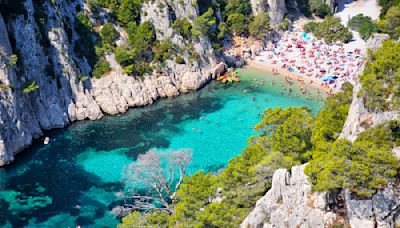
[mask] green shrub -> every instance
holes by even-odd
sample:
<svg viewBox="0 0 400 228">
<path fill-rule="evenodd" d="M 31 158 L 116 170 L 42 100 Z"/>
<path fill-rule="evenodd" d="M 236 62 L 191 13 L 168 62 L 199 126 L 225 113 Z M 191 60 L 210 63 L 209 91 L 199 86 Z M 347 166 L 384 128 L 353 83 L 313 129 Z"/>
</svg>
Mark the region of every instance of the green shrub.
<svg viewBox="0 0 400 228">
<path fill-rule="evenodd" d="M 330 42 L 340 41 L 345 43 L 349 42 L 352 38 L 352 33 L 345 27 L 340 23 L 340 18 L 336 17 L 332 17 L 330 16 L 325 18 L 325 20 L 319 23 L 316 23 L 316 28 L 314 23 L 309 25 L 308 26 L 307 30 L 313 30 L 313 35 L 320 39 L 324 39 L 326 41 L 324 42 L 332 43 Z"/>
<path fill-rule="evenodd" d="M 314 33 L 318 26 L 318 23 L 313 21 L 309 22 L 304 25 L 304 31 L 308 33 Z"/>
<path fill-rule="evenodd" d="M 400 76 L 400 42 L 385 41 L 380 48 L 377 49 L 374 53 L 370 53 L 370 59 L 367 63 L 364 71 L 360 78 L 362 85 L 362 89 L 360 93 L 364 101 L 367 108 L 372 111 L 382 111 L 393 110 L 399 107 L 400 105 L 399 99 L 397 99 L 400 94 L 400 82 L 398 79 Z M 392 97 L 392 99 L 388 98 Z"/>
<path fill-rule="evenodd" d="M 171 26 L 174 30 L 178 32 L 183 38 L 187 39 L 191 37 L 191 33 L 192 25 L 188 20 L 184 19 L 176 19 Z"/>
<path fill-rule="evenodd" d="M 310 12 L 315 13 L 316 16 L 323 18 L 329 15 L 330 15 L 331 10 L 329 5 L 325 4 L 322 0 L 310 0 L 309 3 Z"/>
<path fill-rule="evenodd" d="M 118 33 L 114 26 L 111 22 L 107 22 L 102 28 L 100 32 L 101 36 L 103 42 L 109 45 L 114 46 L 119 34 Z"/>
<path fill-rule="evenodd" d="M 381 31 L 388 34 L 394 39 L 398 39 L 400 36 L 400 6 L 399 5 L 390 7 L 384 16 L 382 20 L 378 21 L 377 25 Z"/>
<path fill-rule="evenodd" d="M 33 82 L 29 82 L 25 83 L 25 86 L 22 91 L 24 93 L 29 93 L 34 91 L 38 89 L 39 87 L 35 81 L 31 81 Z"/>
<path fill-rule="evenodd" d="M 95 64 L 97 60 L 96 49 L 95 50 L 96 44 L 95 40 L 98 38 L 97 34 L 93 31 L 93 27 L 87 15 L 86 16 L 83 12 L 79 12 L 77 16 L 75 23 L 75 29 L 79 36 L 79 39 L 75 41 L 74 46 L 74 51 L 77 55 L 79 57 L 85 57 L 90 65 L 92 68 Z"/>
<path fill-rule="evenodd" d="M 330 15 L 330 10 L 331 12 L 330 6 L 326 4 L 322 4 L 316 9 L 315 14 L 315 15 L 319 17 L 324 18 L 329 15 Z"/>
<path fill-rule="evenodd" d="M 119 4 L 119 6 L 116 13 L 117 15 L 118 20 L 123 24 L 128 24 L 129 22 L 133 22 L 137 21 L 140 16 L 140 8 L 141 0 L 121 0 Z"/>
<path fill-rule="evenodd" d="M 240 35 L 245 33 L 247 29 L 247 25 L 245 16 L 243 14 L 239 13 L 233 13 L 228 16 L 227 23 L 229 29 L 232 33 L 236 35 Z"/>
<path fill-rule="evenodd" d="M 387 183 L 396 180 L 397 175 L 397 171 L 400 167 L 397 159 L 392 153 L 393 141 L 392 132 L 387 126 L 381 125 L 361 133 L 357 140 L 353 144 L 345 139 L 338 139 L 328 151 L 316 151 L 313 155 L 313 159 L 306 167 L 305 172 L 310 178 L 311 183 L 313 183 L 313 189 L 317 191 L 334 191 L 344 188 L 348 188 L 361 197 L 370 196 Z"/>
<path fill-rule="evenodd" d="M 95 64 L 95 65 L 92 73 L 94 77 L 99 78 L 100 78 L 105 74 L 111 71 L 111 69 L 107 61 L 103 59 L 102 59 Z"/>
<path fill-rule="evenodd" d="M 177 58 L 175 59 L 176 63 L 181 64 L 185 64 L 185 61 L 183 57 L 179 55 L 175 57 Z"/>
<path fill-rule="evenodd" d="M 372 33 L 376 31 L 376 26 L 372 21 L 371 17 L 365 16 L 362 14 L 358 14 L 350 19 L 348 23 L 348 27 L 360 33 L 360 35 L 364 40 L 368 40 Z"/>
<path fill-rule="evenodd" d="M 261 13 L 260 13 L 256 16 L 254 18 L 250 23 L 249 26 L 249 33 L 254 37 L 261 40 L 265 38 L 266 33 L 270 27 L 269 22 L 269 17 L 267 13 L 263 12 Z"/>
<path fill-rule="evenodd" d="M 347 82 L 342 85 L 343 91 L 327 98 L 324 103 L 324 108 L 318 111 L 315 119 L 314 128 L 311 139 L 314 148 L 321 149 L 326 149 L 338 138 L 340 133 L 347 118 L 348 113 L 352 100 L 353 86 Z"/>
<path fill-rule="evenodd" d="M 18 56 L 16 54 L 12 54 L 14 55 L 10 55 L 8 58 L 7 65 L 7 67 L 12 67 L 16 65 L 18 61 Z"/>
<path fill-rule="evenodd" d="M 212 26 L 213 26 L 216 24 L 216 20 L 214 16 L 214 10 L 211 8 L 209 8 L 208 11 L 203 14 L 195 19 L 193 23 L 193 26 L 191 31 L 192 33 L 195 37 L 204 36 L 208 36 L 209 33 Z"/>
</svg>

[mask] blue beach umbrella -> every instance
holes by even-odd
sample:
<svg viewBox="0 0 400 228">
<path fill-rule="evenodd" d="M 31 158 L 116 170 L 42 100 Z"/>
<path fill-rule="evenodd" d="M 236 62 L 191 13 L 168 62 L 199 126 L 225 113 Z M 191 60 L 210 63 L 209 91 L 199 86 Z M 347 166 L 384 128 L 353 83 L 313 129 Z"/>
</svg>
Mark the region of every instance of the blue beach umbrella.
<svg viewBox="0 0 400 228">
<path fill-rule="evenodd" d="M 321 80 L 325 82 L 326 81 L 330 81 L 335 79 L 333 77 L 329 75 L 329 76 L 322 77 Z"/>
</svg>

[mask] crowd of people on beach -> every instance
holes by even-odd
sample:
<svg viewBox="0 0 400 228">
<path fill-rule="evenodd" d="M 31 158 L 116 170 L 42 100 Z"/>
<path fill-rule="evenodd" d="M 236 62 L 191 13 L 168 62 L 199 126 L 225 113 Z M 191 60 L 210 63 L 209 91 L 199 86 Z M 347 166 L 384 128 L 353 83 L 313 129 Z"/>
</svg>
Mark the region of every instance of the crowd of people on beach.
<svg viewBox="0 0 400 228">
<path fill-rule="evenodd" d="M 304 78 L 309 78 L 308 84 L 320 83 L 322 87 L 332 90 L 338 90 L 344 82 L 350 82 L 355 83 L 358 74 L 362 68 L 364 60 L 360 49 L 347 50 L 339 43 L 329 44 L 317 39 L 306 33 L 302 32 L 290 32 L 283 35 L 279 41 L 270 43 L 256 58 L 257 61 L 273 67 L 273 74 L 279 73 L 278 69 L 282 69 L 294 73 L 298 75 L 298 81 L 304 82 Z"/>
</svg>

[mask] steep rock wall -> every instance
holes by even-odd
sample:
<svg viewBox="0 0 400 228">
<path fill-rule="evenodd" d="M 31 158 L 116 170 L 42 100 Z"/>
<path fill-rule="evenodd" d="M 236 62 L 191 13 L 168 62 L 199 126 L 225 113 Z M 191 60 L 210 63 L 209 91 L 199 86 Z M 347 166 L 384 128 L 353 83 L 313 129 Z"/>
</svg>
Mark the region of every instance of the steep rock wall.
<svg viewBox="0 0 400 228">
<path fill-rule="evenodd" d="M 353 142 L 357 137 L 359 133 L 363 132 L 366 128 L 373 127 L 382 123 L 386 122 L 390 120 L 398 119 L 399 116 L 397 111 L 377 112 L 372 112 L 367 109 L 364 104 L 363 98 L 358 96 L 359 92 L 362 88 L 362 87 L 359 81 L 354 87 L 353 92 L 353 98 L 352 103 L 349 110 L 348 116 L 342 130 L 340 137 L 345 138 Z M 367 41 L 367 47 L 373 51 L 380 47 L 383 41 L 384 41 L 390 38 L 387 34 L 375 34 Z"/>
<path fill-rule="evenodd" d="M 269 14 L 271 25 L 276 25 L 282 22 L 283 21 L 285 16 L 288 11 L 287 9 L 285 0 L 250 0 L 251 5 L 252 7 L 252 11 L 255 16 L 262 12 L 266 12 Z"/>
<path fill-rule="evenodd" d="M 29 130 L 26 122 L 30 122 L 34 123 L 33 119 L 29 112 L 30 107 L 25 107 L 26 97 L 19 92 L 13 92 L 12 88 L 6 88 L 10 85 L 18 85 L 18 79 L 15 71 L 15 67 L 8 67 L 8 60 L 12 54 L 12 50 L 11 45 L 3 18 L 0 14 L 0 80 L 2 88 L 0 91 L 0 166 L 14 159 L 14 154 L 31 143 L 31 137 L 32 133 L 40 134 L 41 131 L 38 125 L 33 124 Z M 26 113 L 20 111 L 24 108 L 26 108 Z"/>
</svg>

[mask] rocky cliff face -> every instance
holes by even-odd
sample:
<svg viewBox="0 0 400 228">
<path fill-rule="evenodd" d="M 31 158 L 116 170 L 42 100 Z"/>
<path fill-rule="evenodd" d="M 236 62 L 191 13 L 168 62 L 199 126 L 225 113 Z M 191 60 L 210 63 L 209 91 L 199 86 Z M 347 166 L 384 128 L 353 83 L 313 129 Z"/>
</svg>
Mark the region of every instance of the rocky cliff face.
<svg viewBox="0 0 400 228">
<path fill-rule="evenodd" d="M 380 228 L 398 227 L 400 220 L 400 188 L 398 184 L 391 184 L 383 190 L 377 192 L 371 199 L 363 200 L 353 199 L 349 192 L 345 192 L 336 196 L 329 196 L 325 193 L 316 193 L 311 191 L 311 184 L 307 181 L 307 177 L 304 173 L 305 165 L 292 167 L 290 171 L 283 169 L 277 170 L 273 176 L 272 187 L 265 196 L 258 201 L 255 208 L 246 218 L 240 226 L 244 228 L 273 227 L 288 227 L 292 228 L 303 227 L 317 228 L 318 227 L 340 227 L 369 228 L 382 227 Z"/>
<path fill-rule="evenodd" d="M 346 138 L 351 141 L 354 141 L 357 137 L 359 133 L 363 132 L 366 128 L 373 127 L 382 123 L 398 118 L 398 111 L 378 112 L 372 112 L 367 109 L 364 104 L 362 97 L 358 97 L 358 94 L 361 89 L 361 84 L 359 83 L 354 86 L 353 95 L 353 100 L 349 110 L 348 118 L 347 118 L 340 136 Z M 390 38 L 387 34 L 375 34 L 367 41 L 367 47 L 373 51 L 377 49 L 381 45 L 383 41 L 384 41 Z"/>
<path fill-rule="evenodd" d="M 284 20 L 285 15 L 288 11 L 286 5 L 286 1 L 284 0 L 250 0 L 251 6 L 252 6 L 252 10 L 254 15 L 257 15 L 262 12 L 267 12 L 269 15 L 272 25 L 276 25 L 280 23 Z"/>
<path fill-rule="evenodd" d="M 14 16 L 8 16 L 6 22 L 0 14 L 0 83 L 1 87 L 0 94 L 0 166 L 13 161 L 16 154 L 31 143 L 32 138 L 42 136 L 42 129 L 48 129 L 64 127 L 73 121 L 87 119 L 95 120 L 103 117 L 103 113 L 114 114 L 126 112 L 129 107 L 141 106 L 149 104 L 162 97 L 175 96 L 182 92 L 197 89 L 201 87 L 210 80 L 224 71 L 224 63 L 216 64 L 210 42 L 204 38 L 194 44 L 194 49 L 199 53 L 200 59 L 188 65 L 167 61 L 166 66 L 161 73 L 155 73 L 151 75 L 145 75 L 144 79 L 139 79 L 125 75 L 112 56 L 107 58 L 113 67 L 113 72 L 99 79 L 80 80 L 82 75 L 88 75 L 91 70 L 85 58 L 80 58 L 74 51 L 74 45 L 79 36 L 75 29 L 76 16 L 81 9 L 88 9 L 82 1 L 45 0 L 39 1 L 25 0 L 24 5 L 26 13 Z M 170 15 L 174 14 L 178 18 L 195 19 L 198 15 L 197 5 L 188 0 L 182 1 L 170 1 L 154 0 L 143 5 L 143 21 L 151 21 L 155 26 L 157 33 L 157 39 L 170 39 L 180 47 L 185 47 L 185 41 L 170 28 L 171 20 Z M 10 67 L 8 63 L 13 54 L 18 54 L 18 64 Z M 23 91 L 26 86 L 34 82 L 38 89 L 29 92 Z M 187 52 L 182 52 L 185 59 L 189 58 Z"/>
<path fill-rule="evenodd" d="M 367 110 L 361 97 L 358 97 L 358 93 L 361 89 L 361 84 L 355 84 L 353 92 L 353 100 L 351 105 L 349 111 L 348 117 L 343 127 L 340 137 L 346 138 L 351 141 L 354 141 L 360 133 L 364 131 L 368 128 L 373 127 L 391 120 L 398 118 L 398 111 L 378 112 L 372 112 Z"/>
</svg>

